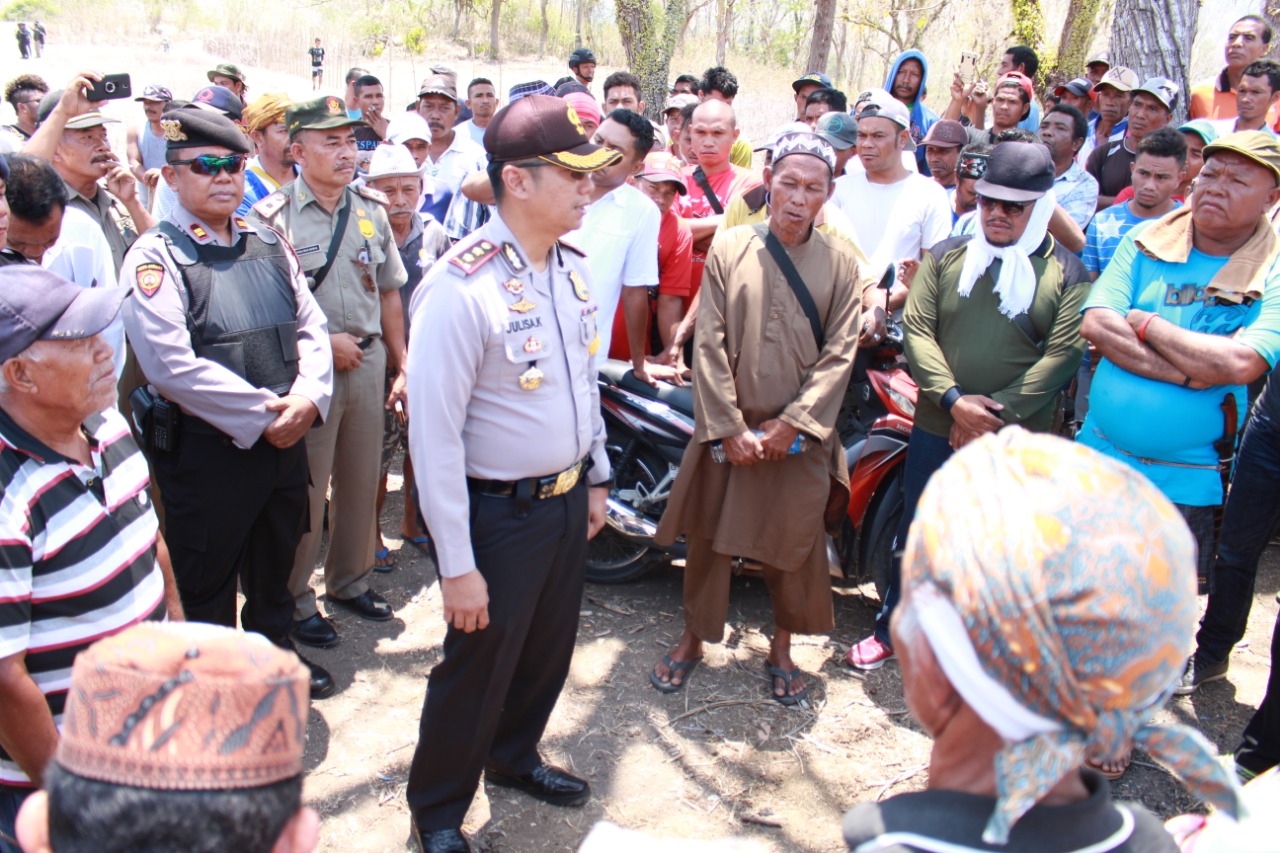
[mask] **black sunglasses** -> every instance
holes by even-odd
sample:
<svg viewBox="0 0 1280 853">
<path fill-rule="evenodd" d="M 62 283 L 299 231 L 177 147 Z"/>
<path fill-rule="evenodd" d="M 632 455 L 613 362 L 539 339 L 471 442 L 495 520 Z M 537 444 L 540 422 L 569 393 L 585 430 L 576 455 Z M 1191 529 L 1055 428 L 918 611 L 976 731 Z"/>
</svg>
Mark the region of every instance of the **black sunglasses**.
<svg viewBox="0 0 1280 853">
<path fill-rule="evenodd" d="M 1024 212 L 1031 204 L 1031 202 L 1015 202 L 990 198 L 990 197 L 979 195 L 979 203 L 985 208 L 992 210 L 998 208 L 1004 212 L 1006 216 L 1015 217 L 1021 216 Z"/>
<path fill-rule="evenodd" d="M 238 174 L 244 168 L 247 156 L 243 154 L 233 154 L 224 156 L 203 155 L 192 159 L 178 160 L 172 160 L 168 163 L 173 166 L 186 165 L 191 167 L 193 173 L 205 176 L 215 176 L 221 171 L 225 170 L 228 175 Z"/>
</svg>

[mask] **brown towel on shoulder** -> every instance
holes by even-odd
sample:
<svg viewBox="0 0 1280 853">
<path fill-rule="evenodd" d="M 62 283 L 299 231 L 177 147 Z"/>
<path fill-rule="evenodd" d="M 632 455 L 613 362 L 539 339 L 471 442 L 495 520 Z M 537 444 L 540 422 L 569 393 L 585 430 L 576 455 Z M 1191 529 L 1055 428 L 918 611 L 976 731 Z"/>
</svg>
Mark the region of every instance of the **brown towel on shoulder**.
<svg viewBox="0 0 1280 853">
<path fill-rule="evenodd" d="M 1237 304 L 1248 298 L 1255 300 L 1261 298 L 1265 289 L 1265 280 L 1280 245 L 1280 241 L 1266 218 L 1260 218 L 1247 242 L 1232 254 L 1229 260 L 1205 286 L 1206 298 L 1214 297 Z M 1193 245 L 1191 205 L 1187 205 L 1167 214 L 1142 232 L 1135 240 L 1138 249 L 1152 259 L 1173 263 L 1185 263 L 1189 258 Z"/>
</svg>

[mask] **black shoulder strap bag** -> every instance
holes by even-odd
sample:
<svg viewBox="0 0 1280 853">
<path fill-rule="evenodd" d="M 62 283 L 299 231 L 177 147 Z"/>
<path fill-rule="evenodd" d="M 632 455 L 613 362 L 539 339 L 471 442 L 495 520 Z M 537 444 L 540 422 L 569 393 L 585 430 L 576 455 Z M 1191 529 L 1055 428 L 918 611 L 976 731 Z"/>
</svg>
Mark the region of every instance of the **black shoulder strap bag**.
<svg viewBox="0 0 1280 853">
<path fill-rule="evenodd" d="M 709 180 L 705 174 L 701 166 L 697 166 L 693 173 L 693 177 L 698 186 L 702 189 L 707 200 L 716 215 L 720 215 L 724 213 L 724 207 L 714 192 L 710 185 Z"/>
<path fill-rule="evenodd" d="M 765 238 L 765 245 L 776 263 L 781 269 L 793 293 L 810 323 L 818 351 L 821 352 L 825 344 L 825 337 L 817 306 L 799 272 L 774 233 L 769 229 Z"/>
<path fill-rule="evenodd" d="M 326 263 L 309 278 L 309 288 L 314 293 L 322 284 L 336 259 L 345 231 L 354 202 L 348 194 L 344 194 L 344 204 L 340 210 L 326 255 Z"/>
</svg>

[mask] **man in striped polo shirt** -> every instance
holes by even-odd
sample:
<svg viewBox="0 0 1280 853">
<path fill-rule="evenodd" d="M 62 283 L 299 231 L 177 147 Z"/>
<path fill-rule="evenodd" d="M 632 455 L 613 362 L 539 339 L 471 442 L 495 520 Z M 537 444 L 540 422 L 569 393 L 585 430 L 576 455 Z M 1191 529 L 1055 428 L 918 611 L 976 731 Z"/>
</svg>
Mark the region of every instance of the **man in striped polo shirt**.
<svg viewBox="0 0 1280 853">
<path fill-rule="evenodd" d="M 181 617 L 181 608 L 148 494 L 148 468 L 123 418 L 115 409 L 116 389 L 111 347 L 100 334 L 116 318 L 127 289 L 84 289 L 34 265 L 15 265 L 0 271 L 0 852 L 9 853 L 17 806 L 41 783 L 43 769 L 54 752 L 75 654 L 97 640 L 145 620 Z"/>
</svg>

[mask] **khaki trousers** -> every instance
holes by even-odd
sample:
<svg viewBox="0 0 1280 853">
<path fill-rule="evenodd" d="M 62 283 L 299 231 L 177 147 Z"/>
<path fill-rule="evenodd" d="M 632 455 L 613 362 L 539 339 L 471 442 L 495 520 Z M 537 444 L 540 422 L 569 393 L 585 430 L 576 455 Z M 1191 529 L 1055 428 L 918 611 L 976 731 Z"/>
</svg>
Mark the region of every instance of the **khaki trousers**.
<svg viewBox="0 0 1280 853">
<path fill-rule="evenodd" d="M 376 499 L 384 425 L 385 347 L 375 340 L 356 370 L 334 372 L 334 393 L 326 423 L 307 432 L 306 442 L 311 481 L 309 492 L 309 527 L 298 548 L 288 584 L 296 602 L 295 619 L 304 620 L 317 613 L 316 596 L 309 583 L 321 546 L 326 495 L 332 482 L 329 510 L 330 543 L 323 567 L 328 596 L 350 599 L 367 592 L 375 543 Z"/>
</svg>

